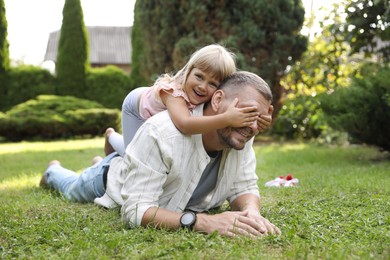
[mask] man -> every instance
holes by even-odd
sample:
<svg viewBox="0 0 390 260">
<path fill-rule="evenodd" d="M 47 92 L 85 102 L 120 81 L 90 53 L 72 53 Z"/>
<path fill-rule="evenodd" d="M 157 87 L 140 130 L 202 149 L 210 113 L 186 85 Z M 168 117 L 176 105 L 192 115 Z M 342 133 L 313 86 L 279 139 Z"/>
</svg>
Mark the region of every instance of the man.
<svg viewBox="0 0 390 260">
<path fill-rule="evenodd" d="M 93 202 L 109 208 L 120 206 L 123 221 L 131 226 L 150 225 L 160 228 L 177 229 L 183 227 L 200 232 L 209 233 L 216 231 L 220 234 L 230 236 L 240 235 L 251 236 L 260 236 L 271 233 L 280 234 L 280 230 L 259 214 L 260 203 L 256 172 L 256 158 L 252 148 L 253 138 L 258 132 L 257 121 L 248 127 L 236 128 L 228 127 L 200 135 L 187 136 L 180 133 L 169 118 L 168 112 L 164 111 L 146 121 L 126 150 L 124 158 L 111 154 L 87 170 L 79 176 L 75 173 L 61 167 L 58 161 L 52 161 L 42 179 L 42 183 L 63 193 L 68 199 L 81 202 Z M 213 96 L 211 100 L 204 108 L 200 106 L 193 111 L 193 116 L 219 114 L 225 112 L 235 97 L 239 98 L 237 107 L 253 107 L 261 114 L 268 114 L 272 110 L 271 106 L 272 94 L 267 84 L 257 75 L 247 72 L 237 72 L 223 83 Z M 203 212 L 221 205 L 227 200 L 230 204 L 232 211 L 211 215 Z"/>
</svg>

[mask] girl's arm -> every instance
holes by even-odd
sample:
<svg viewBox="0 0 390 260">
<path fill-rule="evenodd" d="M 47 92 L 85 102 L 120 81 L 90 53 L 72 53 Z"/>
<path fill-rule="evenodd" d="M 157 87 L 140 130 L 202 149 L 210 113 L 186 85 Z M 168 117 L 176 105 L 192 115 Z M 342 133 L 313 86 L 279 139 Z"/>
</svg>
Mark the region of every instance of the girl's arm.
<svg viewBox="0 0 390 260">
<path fill-rule="evenodd" d="M 188 108 L 184 99 L 180 97 L 174 97 L 167 93 L 161 92 L 161 98 L 167 109 L 173 122 L 180 132 L 187 135 L 206 133 L 216 129 L 218 129 L 230 126 L 235 127 L 241 127 L 250 125 L 253 121 L 257 120 L 259 116 L 256 107 L 237 108 L 236 105 L 238 101 L 237 99 L 230 104 L 226 112 L 213 116 L 192 116 Z"/>
</svg>

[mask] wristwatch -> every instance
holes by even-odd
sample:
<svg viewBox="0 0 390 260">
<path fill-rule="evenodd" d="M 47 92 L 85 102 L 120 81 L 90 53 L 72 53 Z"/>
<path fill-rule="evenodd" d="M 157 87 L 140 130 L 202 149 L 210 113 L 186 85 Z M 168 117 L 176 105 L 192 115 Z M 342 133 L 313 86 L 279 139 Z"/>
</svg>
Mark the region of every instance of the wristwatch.
<svg viewBox="0 0 390 260">
<path fill-rule="evenodd" d="M 195 223 L 197 218 L 196 213 L 195 213 L 191 211 L 186 211 L 188 212 L 184 212 L 181 217 L 180 220 L 181 227 L 186 228 L 190 229 L 188 230 L 193 230 Z"/>
</svg>

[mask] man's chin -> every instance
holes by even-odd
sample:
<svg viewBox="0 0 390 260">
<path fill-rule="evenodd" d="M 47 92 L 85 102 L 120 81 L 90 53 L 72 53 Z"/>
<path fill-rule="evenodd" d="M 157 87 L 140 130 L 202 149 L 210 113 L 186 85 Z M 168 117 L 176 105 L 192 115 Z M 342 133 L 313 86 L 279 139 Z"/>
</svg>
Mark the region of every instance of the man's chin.
<svg viewBox="0 0 390 260">
<path fill-rule="evenodd" d="M 231 139 L 232 143 L 234 143 L 236 148 L 234 149 L 241 150 L 245 147 L 246 142 L 249 140 L 248 138 L 243 136 L 238 133 L 237 132 L 235 137 L 234 135 Z"/>
<path fill-rule="evenodd" d="M 233 140 L 235 139 L 231 140 L 230 145 L 230 147 L 236 150 L 241 150 L 245 147 L 246 141 L 247 140 Z"/>
<path fill-rule="evenodd" d="M 219 130 L 219 135 L 221 139 L 221 143 L 225 143 L 225 147 L 231 148 L 236 150 L 240 150 L 244 149 L 245 145 L 248 140 L 248 138 L 242 135 L 238 132 L 231 129 L 230 130 L 230 131 Z"/>
</svg>

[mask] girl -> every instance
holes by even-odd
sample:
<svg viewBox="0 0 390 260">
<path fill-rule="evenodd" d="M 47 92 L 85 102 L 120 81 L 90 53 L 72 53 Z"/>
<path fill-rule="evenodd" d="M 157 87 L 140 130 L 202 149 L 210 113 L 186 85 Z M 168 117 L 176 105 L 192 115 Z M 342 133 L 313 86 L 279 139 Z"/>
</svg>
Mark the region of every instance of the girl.
<svg viewBox="0 0 390 260">
<path fill-rule="evenodd" d="M 106 136 L 105 151 L 106 155 L 114 151 L 123 156 L 126 148 L 143 122 L 150 117 L 159 112 L 167 109 L 174 124 L 182 133 L 188 135 L 205 133 L 211 130 L 227 127 L 244 127 L 250 125 L 253 121 L 258 120 L 260 130 L 267 129 L 270 125 L 272 120 L 271 115 L 264 115 L 260 116 L 255 107 L 236 108 L 237 100 L 233 101 L 226 112 L 222 114 L 214 116 L 208 116 L 192 117 L 191 114 L 192 109 L 199 105 L 209 101 L 216 90 L 223 80 L 235 72 L 236 68 L 233 53 L 229 52 L 223 47 L 216 44 L 212 44 L 204 47 L 195 52 L 185 66 L 173 76 L 165 74 L 158 78 L 152 87 L 142 87 L 131 91 L 125 99 L 122 108 L 122 125 L 123 137 L 111 128 L 106 129 Z"/>
</svg>

